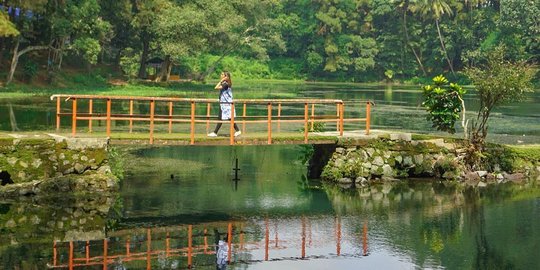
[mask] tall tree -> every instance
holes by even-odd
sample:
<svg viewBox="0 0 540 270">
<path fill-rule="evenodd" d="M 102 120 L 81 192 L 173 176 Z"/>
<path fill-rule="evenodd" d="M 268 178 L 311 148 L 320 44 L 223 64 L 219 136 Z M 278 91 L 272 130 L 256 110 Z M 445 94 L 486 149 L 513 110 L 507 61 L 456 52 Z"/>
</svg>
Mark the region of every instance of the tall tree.
<svg viewBox="0 0 540 270">
<path fill-rule="evenodd" d="M 418 12 L 423 16 L 433 18 L 435 22 L 440 43 L 442 50 L 450 68 L 451 72 L 455 75 L 455 73 L 452 62 L 448 56 L 445 44 L 441 31 L 439 23 L 442 17 L 447 14 L 452 16 L 453 11 L 450 5 L 451 0 L 419 0 L 414 2 L 414 4 L 410 6 L 412 10 Z"/>
<path fill-rule="evenodd" d="M 399 6 L 401 8 L 402 12 L 403 28 L 406 40 L 407 45 L 411 50 L 412 51 L 419 66 L 424 76 L 427 76 L 427 74 L 421 59 L 419 55 L 414 47 L 411 43 L 411 42 L 407 25 L 407 16 L 410 9 L 410 0 L 402 0 L 404 1 L 400 1 Z"/>
</svg>

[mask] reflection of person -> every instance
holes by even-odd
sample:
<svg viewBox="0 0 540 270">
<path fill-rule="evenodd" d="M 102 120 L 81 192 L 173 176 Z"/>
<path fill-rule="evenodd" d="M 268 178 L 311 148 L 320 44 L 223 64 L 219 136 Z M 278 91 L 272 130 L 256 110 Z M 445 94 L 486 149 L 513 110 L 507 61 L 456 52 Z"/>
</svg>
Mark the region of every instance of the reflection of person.
<svg viewBox="0 0 540 270">
<path fill-rule="evenodd" d="M 232 113 L 236 113 L 231 111 L 231 102 L 233 102 L 232 83 L 231 76 L 229 72 L 223 71 L 220 76 L 220 81 L 216 84 L 215 89 L 220 91 L 219 98 L 220 106 L 220 110 L 218 118 L 220 120 L 230 120 Z M 218 123 L 215 128 L 214 132 L 207 135 L 210 137 L 217 137 L 217 134 L 223 123 Z M 241 132 L 235 122 L 234 127 L 235 131 L 234 136 L 240 136 Z"/>
<path fill-rule="evenodd" d="M 217 263 L 217 268 L 215 269 L 222 270 L 226 269 L 227 263 L 229 258 L 228 257 L 228 253 L 229 249 L 227 241 L 227 237 L 226 235 L 223 239 L 218 241 L 218 245 L 216 253 Z"/>
</svg>

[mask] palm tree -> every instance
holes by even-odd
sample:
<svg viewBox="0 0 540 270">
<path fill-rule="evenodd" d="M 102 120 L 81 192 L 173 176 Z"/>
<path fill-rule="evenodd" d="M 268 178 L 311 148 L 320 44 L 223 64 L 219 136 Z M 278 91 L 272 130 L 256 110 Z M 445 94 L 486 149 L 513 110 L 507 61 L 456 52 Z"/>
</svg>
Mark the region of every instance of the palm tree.
<svg viewBox="0 0 540 270">
<path fill-rule="evenodd" d="M 411 9 L 413 12 L 417 11 L 423 16 L 432 16 L 435 21 L 439 39 L 441 44 L 441 48 L 443 51 L 446 59 L 453 74 L 455 74 L 451 60 L 449 58 L 439 25 L 439 21 L 444 14 L 452 15 L 453 11 L 449 3 L 453 0 L 419 0 L 417 1 L 411 1 Z"/>
<path fill-rule="evenodd" d="M 407 25 L 407 12 L 408 12 L 410 8 L 409 6 L 410 0 L 404 0 L 398 5 L 401 9 L 402 7 L 403 15 L 403 25 L 407 46 L 409 46 L 413 53 L 419 66 L 422 71 L 424 76 L 427 76 L 425 69 L 419 56 L 415 49 L 410 42 Z"/>
</svg>

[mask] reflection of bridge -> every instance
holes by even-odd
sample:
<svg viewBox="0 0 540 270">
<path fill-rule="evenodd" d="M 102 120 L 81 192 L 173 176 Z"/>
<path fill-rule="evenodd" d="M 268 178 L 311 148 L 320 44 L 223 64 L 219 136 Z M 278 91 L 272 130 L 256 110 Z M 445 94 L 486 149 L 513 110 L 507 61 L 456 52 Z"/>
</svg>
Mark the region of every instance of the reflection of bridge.
<svg viewBox="0 0 540 270">
<path fill-rule="evenodd" d="M 331 136 L 343 136 L 344 122 L 365 122 L 365 126 L 358 125 L 355 129 L 365 129 L 365 133 L 369 135 L 370 131 L 370 125 L 371 101 L 360 103 L 366 105 L 365 109 L 353 108 L 353 106 L 359 106 L 358 102 L 348 102 L 350 108 L 355 109 L 348 112 L 350 117 L 346 118 L 345 102 L 341 100 L 325 99 L 253 99 L 237 100 L 231 104 L 233 111 L 236 106 L 242 105 L 241 117 L 233 115 L 230 120 L 212 120 L 216 116 L 211 114 L 212 103 L 217 110 L 218 101 L 214 99 L 198 99 L 149 97 L 78 95 L 52 95 L 51 99 L 56 98 L 56 129 L 60 129 L 61 116 L 69 116 L 71 120 L 71 135 L 76 137 L 78 120 L 88 121 L 88 131 L 93 132 L 93 121 L 98 120 L 105 121 L 105 132 L 107 137 L 111 137 L 113 121 L 127 121 L 129 129 L 124 132 L 133 133 L 134 122 L 148 122 L 150 144 L 154 143 L 154 131 L 157 131 L 156 123 L 167 123 L 166 129 L 169 134 L 173 134 L 173 123 L 184 128 L 175 133 L 175 139 L 187 140 L 192 146 L 197 141 L 208 142 L 216 139 L 205 138 L 211 123 L 230 123 L 229 138 L 229 144 L 235 144 L 233 124 L 242 124 L 242 139 L 266 140 L 267 144 L 272 144 L 273 139 L 277 138 L 273 132 L 281 133 L 282 125 L 291 124 L 300 124 L 303 131 L 303 136 L 286 134 L 290 141 L 295 139 L 290 136 L 297 136 L 300 142 L 308 143 L 309 131 L 315 131 L 315 123 L 328 123 L 335 126 L 336 133 Z M 246 133 L 246 125 L 258 124 L 263 126 L 254 130 L 265 130 L 266 135 L 256 136 L 256 133 Z M 72 101 L 71 111 L 61 109 L 61 98 Z M 206 125 L 204 136 L 200 136 L 202 131 L 197 131 L 196 126 L 202 124 Z M 321 108 L 316 112 L 324 112 L 315 114 L 315 106 Z M 134 106 L 140 107 L 139 111 L 135 113 Z M 335 113 L 329 114 L 322 114 L 334 110 L 335 107 Z M 294 114 L 294 111 L 302 111 L 302 114 Z M 81 106 L 88 107 L 81 112 Z M 113 110 L 113 100 L 116 105 Z M 362 113 L 365 117 L 359 118 Z M 248 104 L 250 112 L 248 116 Z"/>
<path fill-rule="evenodd" d="M 104 270 L 110 265 L 123 265 L 128 262 L 141 261 L 146 261 L 146 269 L 152 269 L 152 261 L 176 259 L 190 268 L 194 266 L 201 266 L 205 263 L 193 263 L 195 259 L 206 261 L 206 265 L 215 263 L 215 239 L 208 239 L 213 236 L 208 232 L 208 227 L 214 228 L 214 234 L 215 238 L 220 238 L 219 232 L 215 229 L 218 226 L 224 229 L 224 224 L 208 224 L 194 228 L 193 225 L 144 229 L 146 233 L 140 229 L 134 229 L 142 234 L 133 234 L 133 230 L 117 231 L 109 234 L 109 238 L 100 241 L 72 242 L 53 242 L 53 262 L 48 264 L 49 268 L 65 268 L 72 269 L 85 266 L 103 266 Z M 301 218 L 301 231 L 295 233 L 288 227 L 279 234 L 277 221 L 273 222 L 274 227 L 271 235 L 270 222 L 267 218 L 264 222 L 264 241 L 256 228 L 251 232 L 244 222 L 228 223 L 225 235 L 228 240 L 229 264 L 232 258 L 239 258 L 243 254 L 264 249 L 264 261 L 269 261 L 272 250 L 277 253 L 281 250 L 290 249 L 292 245 L 293 259 L 300 259 L 311 258 L 306 255 L 314 242 L 328 244 L 335 240 L 335 255 L 342 256 L 342 223 L 340 217 L 335 217 L 332 228 L 333 234 L 323 233 L 315 236 L 317 240 L 313 241 L 311 221 Z M 353 237 L 352 245 L 358 247 L 353 249 L 352 256 L 368 256 L 367 225 L 366 221 L 360 228 L 356 228 L 359 232 L 357 236 Z M 245 259 L 232 260 L 241 263 L 258 262 L 251 258 Z M 180 235 L 172 231 L 181 231 Z M 294 237 L 297 233 L 301 237 Z M 61 258 L 67 258 L 67 262 Z"/>
</svg>

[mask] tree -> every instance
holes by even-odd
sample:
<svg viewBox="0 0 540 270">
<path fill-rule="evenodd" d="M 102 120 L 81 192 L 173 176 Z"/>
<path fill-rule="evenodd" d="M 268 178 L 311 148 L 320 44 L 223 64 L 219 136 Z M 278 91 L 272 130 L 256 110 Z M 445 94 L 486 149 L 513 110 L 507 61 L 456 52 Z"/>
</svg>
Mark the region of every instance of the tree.
<svg viewBox="0 0 540 270">
<path fill-rule="evenodd" d="M 491 113 L 494 108 L 500 105 L 511 102 L 518 102 L 523 98 L 525 93 L 534 91 L 532 83 L 538 68 L 524 61 L 518 61 L 514 62 L 508 61 L 505 54 L 506 50 L 504 46 L 499 46 L 487 53 L 486 62 L 480 66 L 465 69 L 466 75 L 471 79 L 480 99 L 480 105 L 476 119 L 473 123 L 471 131 L 471 148 L 469 152 L 473 162 L 478 161 L 473 154 L 483 150 L 486 137 L 488 133 L 488 121 Z"/>
<path fill-rule="evenodd" d="M 455 76 L 455 73 L 452 62 L 448 56 L 448 55 L 441 31 L 439 23 L 440 20 L 445 14 L 452 15 L 453 11 L 449 3 L 451 0 L 418 0 L 415 4 L 410 7 L 414 11 L 418 11 L 421 15 L 426 16 L 432 17 L 435 21 L 436 26 L 441 48 L 447 61 L 451 71 Z"/>
<path fill-rule="evenodd" d="M 18 36 L 20 33 L 16 28 L 14 24 L 9 20 L 9 18 L 4 12 L 0 11 L 0 37 Z"/>
<path fill-rule="evenodd" d="M 410 48 L 413 53 L 418 64 L 424 76 L 427 76 L 427 74 L 423 64 L 419 55 L 414 47 L 411 43 L 407 26 L 407 15 L 408 13 L 411 9 L 410 4 L 410 0 L 404 0 L 400 2 L 398 6 L 402 9 L 402 11 L 403 31 L 405 35 L 406 41 L 407 46 Z"/>
<path fill-rule="evenodd" d="M 433 78 L 434 85 L 428 85 L 423 87 L 424 102 L 422 104 L 429 113 L 427 119 L 433 123 L 433 127 L 439 130 L 448 132 L 452 134 L 455 133 L 455 123 L 460 117 L 460 112 L 462 112 L 462 126 L 464 130 L 465 138 L 467 135 L 467 126 L 465 118 L 465 105 L 462 97 L 467 92 L 457 84 L 449 82 L 442 74 Z"/>
</svg>

